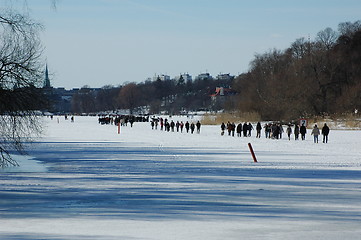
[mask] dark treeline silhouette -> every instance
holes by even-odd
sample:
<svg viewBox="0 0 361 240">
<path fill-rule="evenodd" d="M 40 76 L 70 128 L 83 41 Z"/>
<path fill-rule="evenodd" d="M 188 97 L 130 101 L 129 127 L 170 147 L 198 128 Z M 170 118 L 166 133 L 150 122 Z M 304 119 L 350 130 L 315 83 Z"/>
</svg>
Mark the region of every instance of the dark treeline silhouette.
<svg viewBox="0 0 361 240">
<path fill-rule="evenodd" d="M 138 108 L 145 106 L 149 108 L 151 114 L 157 114 L 164 110 L 170 114 L 177 114 L 184 110 L 195 110 L 207 108 L 215 110 L 222 109 L 224 106 L 212 103 L 210 95 L 214 93 L 217 86 L 231 86 L 233 78 L 227 79 L 220 79 L 214 78 L 200 79 L 198 78 L 194 80 L 186 82 L 181 76 L 179 79 L 165 80 L 158 79 L 154 81 L 147 81 L 139 83 L 129 83 L 123 86 L 118 87 L 106 86 L 96 92 L 88 87 L 83 87 L 78 93 L 73 96 L 71 103 L 72 112 L 77 113 L 90 113 L 108 110 L 125 109 L 129 109 L 131 114 Z"/>
<path fill-rule="evenodd" d="M 275 49 L 263 54 L 258 54 L 252 62 L 249 72 L 239 76 L 234 80 L 233 88 L 241 93 L 234 98 L 234 104 L 239 111 L 254 111 L 260 113 L 262 119 L 295 119 L 301 116 L 309 116 L 350 112 L 361 107 L 361 20 L 353 23 L 348 22 L 339 24 L 338 32 L 328 28 L 318 33 L 316 39 L 312 41 L 303 38 L 297 39 L 288 49 L 281 51 Z"/>
<path fill-rule="evenodd" d="M 108 85 L 102 88 L 96 92 L 92 90 L 92 89 L 88 87 L 84 87 L 80 89 L 77 93 L 73 95 L 71 102 L 71 111 L 75 113 L 92 113 L 96 112 L 109 110 L 113 110 L 117 109 L 117 98 L 119 94 L 121 87 L 115 87 Z"/>
</svg>

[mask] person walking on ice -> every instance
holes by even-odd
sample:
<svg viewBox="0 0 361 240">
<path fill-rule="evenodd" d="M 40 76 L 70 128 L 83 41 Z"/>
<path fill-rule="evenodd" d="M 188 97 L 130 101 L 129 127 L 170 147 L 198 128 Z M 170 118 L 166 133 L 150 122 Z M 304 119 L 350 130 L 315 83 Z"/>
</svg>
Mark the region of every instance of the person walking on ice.
<svg viewBox="0 0 361 240">
<path fill-rule="evenodd" d="M 288 125 L 287 129 L 286 130 L 288 137 L 289 141 L 291 138 L 292 130 L 291 125 Z"/>
<path fill-rule="evenodd" d="M 226 128 L 226 124 L 225 126 L 224 122 L 222 122 L 221 127 L 221 136 L 223 136 Z"/>
<path fill-rule="evenodd" d="M 253 129 L 253 127 L 251 123 L 252 122 L 249 122 L 248 127 L 248 137 L 251 137 L 251 133 Z"/>
<path fill-rule="evenodd" d="M 322 129 L 323 141 L 323 143 L 327 143 L 328 141 L 328 135 L 330 130 L 326 123 L 325 123 Z"/>
<path fill-rule="evenodd" d="M 298 140 L 299 139 L 299 135 L 300 131 L 298 124 L 296 124 L 294 130 L 295 140 Z"/>
<path fill-rule="evenodd" d="M 261 133 L 262 127 L 260 122 L 258 122 L 256 126 L 256 131 L 257 133 L 256 138 L 260 138 L 261 137 Z"/>
<path fill-rule="evenodd" d="M 195 124 L 192 122 L 190 126 L 191 132 L 191 134 L 193 134 L 195 129 Z"/>
<path fill-rule="evenodd" d="M 200 132 L 201 125 L 200 121 L 197 121 L 196 126 L 198 135 Z"/>
<path fill-rule="evenodd" d="M 239 123 L 236 128 L 237 136 L 240 137 L 242 136 L 242 123 Z"/>
<path fill-rule="evenodd" d="M 300 126 L 301 139 L 304 140 L 305 140 L 306 130 L 307 132 L 306 127 L 303 123 L 301 127 Z"/>
<path fill-rule="evenodd" d="M 314 143 L 318 143 L 318 136 L 320 135 L 320 131 L 318 127 L 317 128 L 317 124 L 316 124 L 313 129 L 311 133 L 311 135 L 315 136 L 314 137 Z"/>
<path fill-rule="evenodd" d="M 188 121 L 185 123 L 185 127 L 187 134 L 189 131 L 190 125 Z"/>
</svg>

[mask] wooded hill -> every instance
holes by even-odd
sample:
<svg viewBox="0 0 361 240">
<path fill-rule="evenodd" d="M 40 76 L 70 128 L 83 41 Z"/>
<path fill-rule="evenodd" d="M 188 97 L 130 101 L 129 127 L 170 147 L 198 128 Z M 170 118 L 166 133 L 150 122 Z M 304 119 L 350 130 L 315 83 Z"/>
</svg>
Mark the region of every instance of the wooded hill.
<svg viewBox="0 0 361 240">
<path fill-rule="evenodd" d="M 348 22 L 339 24 L 338 32 L 328 28 L 318 33 L 314 41 L 302 38 L 296 40 L 289 48 L 282 50 L 275 49 L 263 54 L 258 54 L 251 63 L 249 72 L 238 76 L 233 83 L 233 88 L 240 93 L 234 100 L 234 107 L 241 111 L 253 111 L 259 113 L 262 119 L 296 119 L 300 117 L 319 116 L 326 114 L 337 114 L 351 112 L 361 108 L 361 21 L 352 23 Z"/>
</svg>

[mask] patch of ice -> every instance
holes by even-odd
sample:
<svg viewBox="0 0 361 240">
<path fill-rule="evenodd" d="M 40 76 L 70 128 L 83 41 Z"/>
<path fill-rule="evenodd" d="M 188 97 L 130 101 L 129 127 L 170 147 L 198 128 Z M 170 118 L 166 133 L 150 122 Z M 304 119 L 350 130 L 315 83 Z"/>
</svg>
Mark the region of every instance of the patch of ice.
<svg viewBox="0 0 361 240">
<path fill-rule="evenodd" d="M 0 172 L 46 172 L 47 170 L 47 168 L 39 161 L 34 160 L 32 157 L 24 155 L 11 155 L 11 157 L 20 165 L 18 166 L 13 166 L 0 169 Z"/>
</svg>

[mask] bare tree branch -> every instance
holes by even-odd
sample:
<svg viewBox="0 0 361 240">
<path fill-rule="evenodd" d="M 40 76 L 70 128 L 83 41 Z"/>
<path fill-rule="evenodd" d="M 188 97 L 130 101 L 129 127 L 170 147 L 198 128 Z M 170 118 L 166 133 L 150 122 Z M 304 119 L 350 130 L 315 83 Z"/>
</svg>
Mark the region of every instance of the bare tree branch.
<svg viewBox="0 0 361 240">
<path fill-rule="evenodd" d="M 41 125 L 35 111 L 39 105 L 41 96 L 39 89 L 35 88 L 41 84 L 43 73 L 42 68 L 43 64 L 41 60 L 42 49 L 38 35 L 42 27 L 24 15 L 10 11 L 3 13 L 0 12 L 0 167 L 4 167 L 17 164 L 10 156 L 11 151 L 15 151 L 19 153 L 24 153 L 24 143 L 41 132 Z"/>
</svg>

